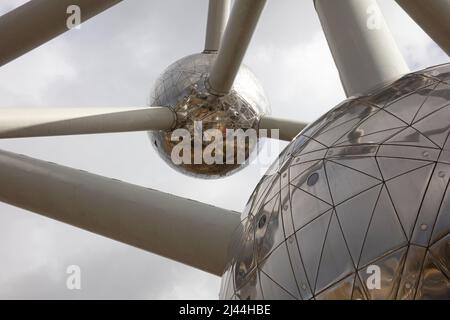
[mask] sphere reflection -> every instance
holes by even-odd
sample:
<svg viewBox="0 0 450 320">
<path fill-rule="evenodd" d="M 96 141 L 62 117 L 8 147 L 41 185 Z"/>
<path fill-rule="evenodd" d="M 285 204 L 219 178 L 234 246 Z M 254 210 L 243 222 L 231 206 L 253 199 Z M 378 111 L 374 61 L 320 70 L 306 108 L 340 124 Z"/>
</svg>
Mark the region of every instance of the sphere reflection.
<svg viewBox="0 0 450 320">
<path fill-rule="evenodd" d="M 220 97 L 210 94 L 205 85 L 212 64 L 217 55 L 201 53 L 188 56 L 174 63 L 160 76 L 152 92 L 149 104 L 153 106 L 165 106 L 173 108 L 177 115 L 177 124 L 174 130 L 166 132 L 151 132 L 150 137 L 154 146 L 162 158 L 174 169 L 185 174 L 201 178 L 218 178 L 227 176 L 245 167 L 251 154 L 256 151 L 256 140 L 247 139 L 241 144 L 234 143 L 234 138 L 230 136 L 232 131 L 240 129 L 244 131 L 257 128 L 260 115 L 270 113 L 269 103 L 259 82 L 249 69 L 243 66 L 239 72 L 232 90 L 229 94 Z M 209 141 L 214 141 L 213 137 L 208 137 L 208 132 L 215 132 L 220 133 L 223 139 L 221 148 L 214 149 L 213 157 L 220 160 L 211 164 L 202 157 L 208 145 L 203 138 L 199 149 L 200 158 L 194 153 L 196 146 L 195 137 L 199 135 Z M 189 155 L 181 155 L 188 160 L 178 163 L 174 163 L 173 154 L 174 149 L 181 139 L 174 139 L 174 133 L 176 129 L 183 129 L 189 137 Z M 239 161 L 237 148 L 242 148 L 244 161 Z"/>
</svg>

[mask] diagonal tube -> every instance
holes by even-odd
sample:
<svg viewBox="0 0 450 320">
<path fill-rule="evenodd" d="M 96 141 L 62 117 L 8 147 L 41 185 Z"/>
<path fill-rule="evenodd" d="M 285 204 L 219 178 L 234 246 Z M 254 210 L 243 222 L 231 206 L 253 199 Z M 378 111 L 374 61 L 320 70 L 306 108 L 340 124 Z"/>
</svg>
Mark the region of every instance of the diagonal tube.
<svg viewBox="0 0 450 320">
<path fill-rule="evenodd" d="M 240 224 L 240 214 L 198 202 L 116 180 L 47 162 L 0 150 L 0 201 L 13 205 L 74 226 L 177 261 L 219 276 L 223 274 L 227 261 L 228 248 L 234 231 Z"/>
<path fill-rule="evenodd" d="M 266 0 L 236 0 L 232 10 L 218 54 L 211 71 L 209 79 L 207 83 L 211 93 L 218 95 L 223 95 L 228 93 L 231 89 L 244 57 L 266 2 Z"/>
<path fill-rule="evenodd" d="M 162 107 L 153 107 L 149 108 L 40 108 L 0 108 L 0 139 L 68 135 L 72 135 L 106 133 L 140 131 L 165 130 L 172 129 L 176 122 L 176 115 L 170 108 Z"/>
<path fill-rule="evenodd" d="M 218 52 L 222 38 L 230 12 L 230 0 L 209 0 L 208 15 L 205 44 L 205 48 L 204 52 L 209 53 Z"/>
<path fill-rule="evenodd" d="M 407 13 L 450 57 L 450 0 L 396 0 L 397 2 Z"/>
<path fill-rule="evenodd" d="M 75 5 L 80 8 L 81 23 L 104 11 L 122 1 L 121 0 L 32 0 L 19 7 L 7 13 L 0 17 L 0 66 L 9 62 L 34 49 L 69 30 L 67 22 L 70 17 L 70 10 L 67 14 L 69 6 Z"/>
</svg>

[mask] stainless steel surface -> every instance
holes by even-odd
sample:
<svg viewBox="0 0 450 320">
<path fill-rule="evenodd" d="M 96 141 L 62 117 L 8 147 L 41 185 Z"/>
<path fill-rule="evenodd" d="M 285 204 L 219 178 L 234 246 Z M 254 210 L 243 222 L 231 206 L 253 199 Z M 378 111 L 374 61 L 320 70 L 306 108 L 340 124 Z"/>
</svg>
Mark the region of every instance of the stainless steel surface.
<svg viewBox="0 0 450 320">
<path fill-rule="evenodd" d="M 450 56 L 450 0 L 429 0 L 425 1 L 421 0 L 396 0 L 397 2 L 426 33 Z"/>
<path fill-rule="evenodd" d="M 230 91 L 237 75 L 252 37 L 265 4 L 267 0 L 235 0 L 229 21 L 224 34 L 218 56 L 212 68 L 208 82 L 210 91 L 215 94 L 219 95 L 226 94 Z"/>
<path fill-rule="evenodd" d="M 229 249 L 230 261 L 222 279 L 221 298 L 234 299 L 450 299 L 450 126 L 450 63 L 408 75 L 386 86 L 378 88 L 366 95 L 346 100 L 309 126 L 286 148 L 255 189 L 241 217 L 241 224 Z M 380 271 L 380 289 L 371 289 L 368 285 L 374 264 Z"/>
<path fill-rule="evenodd" d="M 332 54 L 340 75 L 341 81 L 348 97 L 360 94 L 364 94 L 378 85 L 394 80 L 410 72 L 386 24 L 376 0 L 341 0 L 337 1 L 323 0 L 313 0 Z"/>
<path fill-rule="evenodd" d="M 259 118 L 262 114 L 270 114 L 270 108 L 269 103 L 259 82 L 250 70 L 246 66 L 241 67 L 231 92 L 226 95 L 219 97 L 209 93 L 205 85 L 211 66 L 217 55 L 204 53 L 191 55 L 180 60 L 169 66 L 156 82 L 150 98 L 150 105 L 157 105 L 170 107 L 176 112 L 178 121 L 173 129 L 187 129 L 192 139 L 192 144 L 197 129 L 194 125 L 194 121 L 202 121 L 203 132 L 209 129 L 219 129 L 226 139 L 226 129 L 257 129 Z M 224 164 L 206 164 L 202 158 L 200 163 L 174 165 L 171 156 L 173 149 L 179 142 L 171 140 L 173 130 L 169 131 L 149 132 L 153 145 L 164 160 L 174 169 L 185 174 L 201 178 L 218 178 L 230 175 L 246 166 L 248 163 L 239 164 L 236 158 L 237 152 L 234 159 L 224 159 Z M 245 147 L 246 160 L 256 149 L 256 144 L 250 142 Z M 232 164 L 226 164 L 227 160 L 231 160 Z M 223 147 L 227 147 L 226 140 Z M 194 155 L 190 158 L 194 160 Z"/>
<path fill-rule="evenodd" d="M 208 15 L 206 34 L 205 45 L 205 53 L 210 53 L 215 52 L 219 50 L 222 38 L 228 19 L 230 11 L 230 0 L 209 0 Z"/>
<path fill-rule="evenodd" d="M 81 11 L 81 18 L 82 22 L 87 20 L 115 5 L 122 0 L 31 0 L 14 10 L 0 17 L 0 49 L 0 67 L 67 31 L 67 20 L 69 16 L 67 13 L 67 8 L 72 5 L 76 5 L 80 7 Z"/>
<path fill-rule="evenodd" d="M 4 151 L 0 151 L 0 201 L 7 203 L 86 230 L 151 252 L 217 275 L 221 275 L 225 267 L 227 256 L 227 249 L 233 232 L 239 225 L 239 215 L 233 212 L 143 187 L 38 160 Z"/>
<path fill-rule="evenodd" d="M 48 136 L 104 133 L 137 131 L 160 130 L 169 130 L 176 124 L 176 114 L 170 109 L 161 107 L 145 108 L 140 108 L 136 109 L 130 108 L 0 108 L 0 139 L 5 138 L 14 138 Z"/>
</svg>

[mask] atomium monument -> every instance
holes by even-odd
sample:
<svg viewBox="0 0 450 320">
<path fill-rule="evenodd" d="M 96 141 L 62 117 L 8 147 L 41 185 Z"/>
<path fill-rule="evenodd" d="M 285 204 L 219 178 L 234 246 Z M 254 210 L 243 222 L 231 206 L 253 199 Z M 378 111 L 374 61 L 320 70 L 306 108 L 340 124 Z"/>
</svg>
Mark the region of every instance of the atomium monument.
<svg viewBox="0 0 450 320">
<path fill-rule="evenodd" d="M 450 159 L 450 63 L 408 75 L 367 95 L 350 98 L 309 126 L 286 148 L 273 168 L 269 169 L 253 193 L 241 218 L 241 226 L 235 231 L 234 243 L 230 249 L 230 262 L 222 279 L 221 298 L 230 299 L 448 299 L 450 291 Z M 372 274 L 373 266 L 379 267 L 381 272 L 381 289 L 370 289 L 367 285 L 368 277 Z"/>
<path fill-rule="evenodd" d="M 13 153 L 0 150 L 0 201 L 165 257 L 222 278 L 220 299 L 450 299 L 450 63 L 412 73 L 401 53 L 375 0 L 314 0 L 314 5 L 335 64 L 347 99 L 310 125 L 301 120 L 304 108 L 312 108 L 306 96 L 295 100 L 299 110 L 288 119 L 270 115 L 269 104 L 262 87 L 243 61 L 266 2 L 262 0 L 235 0 L 230 14 L 230 0 L 209 0 L 204 53 L 187 56 L 169 66 L 156 82 L 147 107 L 0 108 L 0 139 L 10 139 L 103 133 L 142 132 L 149 135 L 153 146 L 165 162 L 178 172 L 198 178 L 226 178 L 244 167 L 257 152 L 257 139 L 228 144 L 228 131 L 279 130 L 269 138 L 290 142 L 260 181 L 242 213 L 102 176 Z M 74 5 L 74 0 L 31 0 L 0 17 L 0 30 L 15 30 L 0 33 L 0 67 L 67 31 L 67 9 Z M 441 1 L 395 0 L 444 52 L 450 55 L 450 1 Z M 84 21 L 121 2 L 117 0 L 78 1 Z M 209 151 L 209 141 L 202 139 L 211 128 L 210 136 L 222 143 L 223 148 L 214 150 L 214 156 L 220 163 L 197 162 L 196 150 Z M 295 42 L 298 32 L 290 27 L 278 30 Z M 181 150 L 187 162 L 176 163 L 172 157 L 176 150 Z M 181 130 L 190 138 L 182 141 L 191 149 L 178 149 Z M 227 154 L 236 147 L 245 150 L 243 164 L 236 153 Z M 292 77 L 308 78 L 308 73 L 293 73 Z M 195 136 L 199 131 L 202 135 L 200 145 Z"/>
</svg>

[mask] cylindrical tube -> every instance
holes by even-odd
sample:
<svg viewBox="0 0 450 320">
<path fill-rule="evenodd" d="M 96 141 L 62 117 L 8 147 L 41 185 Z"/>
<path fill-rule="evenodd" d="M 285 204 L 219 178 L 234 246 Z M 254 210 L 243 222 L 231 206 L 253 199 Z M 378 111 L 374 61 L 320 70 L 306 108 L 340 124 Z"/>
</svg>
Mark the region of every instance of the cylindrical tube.
<svg viewBox="0 0 450 320">
<path fill-rule="evenodd" d="M 396 0 L 397 2 L 408 14 L 450 57 L 450 0 Z"/>
<path fill-rule="evenodd" d="M 69 30 L 67 23 L 70 16 L 67 12 L 69 7 L 74 5 L 80 7 L 80 12 L 81 22 L 85 21 L 120 2 L 121 0 L 32 0 L 0 17 L 0 66 L 1 66 L 11 61 Z"/>
<path fill-rule="evenodd" d="M 345 91 L 348 96 L 366 93 L 378 85 L 398 78 L 409 72 L 408 68 L 386 24 L 376 0 L 315 0 L 315 6 L 318 14 Z"/>
<path fill-rule="evenodd" d="M 236 0 L 231 13 L 217 58 L 212 68 L 208 84 L 211 93 L 219 95 L 227 94 L 231 89 L 242 62 L 259 19 L 265 4 L 267 0 Z"/>
<path fill-rule="evenodd" d="M 230 11 L 230 0 L 209 0 L 208 16 L 206 33 L 205 46 L 204 53 L 211 53 L 215 52 L 219 50 L 223 34 L 226 26 Z"/>
<path fill-rule="evenodd" d="M 0 150 L 0 201 L 10 204 L 83 229 L 163 256 L 220 276 L 227 263 L 227 252 L 233 231 L 240 225 L 240 216 L 233 212 L 187 199 L 74 169 Z"/>
</svg>

